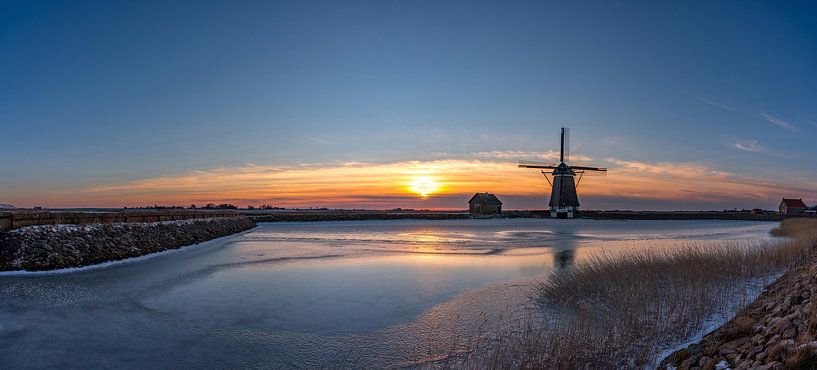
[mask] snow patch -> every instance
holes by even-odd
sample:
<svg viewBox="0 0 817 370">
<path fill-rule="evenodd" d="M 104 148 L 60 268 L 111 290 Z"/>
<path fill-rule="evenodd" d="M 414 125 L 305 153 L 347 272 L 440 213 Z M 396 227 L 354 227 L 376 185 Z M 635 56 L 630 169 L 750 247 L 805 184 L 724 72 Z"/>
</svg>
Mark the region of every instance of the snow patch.
<svg viewBox="0 0 817 370">
<path fill-rule="evenodd" d="M 19 234 L 29 232 L 65 232 L 90 231 L 99 229 L 104 226 L 121 227 L 128 225 L 132 225 L 148 227 L 154 227 L 160 225 L 187 225 L 202 222 L 211 222 L 217 219 L 215 218 L 200 218 L 194 219 L 168 221 L 153 222 L 145 223 L 121 223 L 99 224 L 78 225 L 74 224 L 58 224 L 36 225 L 22 227 L 9 232 Z"/>
</svg>

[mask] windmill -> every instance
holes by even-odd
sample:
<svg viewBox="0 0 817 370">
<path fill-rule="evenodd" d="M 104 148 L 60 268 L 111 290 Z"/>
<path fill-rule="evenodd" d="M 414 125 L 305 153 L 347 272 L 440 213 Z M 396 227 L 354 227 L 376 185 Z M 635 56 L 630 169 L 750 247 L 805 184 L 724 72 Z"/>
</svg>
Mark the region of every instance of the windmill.
<svg viewBox="0 0 817 370">
<path fill-rule="evenodd" d="M 569 129 L 561 128 L 560 164 L 556 165 L 548 165 L 543 163 L 527 162 L 519 162 L 518 168 L 533 168 L 540 169 L 543 174 L 552 188 L 549 206 L 551 217 L 558 218 L 572 218 L 578 213 L 579 207 L 579 203 L 576 189 L 581 182 L 582 177 L 586 174 L 606 174 L 607 170 L 606 168 L 580 166 L 570 166 L 565 163 L 569 160 Z M 548 173 L 544 170 L 552 170 L 551 174 L 553 181 L 548 177 Z"/>
</svg>

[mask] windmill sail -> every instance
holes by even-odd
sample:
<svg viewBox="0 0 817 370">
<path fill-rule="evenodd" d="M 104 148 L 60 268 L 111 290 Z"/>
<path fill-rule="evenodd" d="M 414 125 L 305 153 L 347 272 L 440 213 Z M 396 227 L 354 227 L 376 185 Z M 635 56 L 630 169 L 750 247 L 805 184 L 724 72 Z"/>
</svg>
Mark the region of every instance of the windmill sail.
<svg viewBox="0 0 817 370">
<path fill-rule="evenodd" d="M 569 129 L 562 128 L 560 138 L 560 163 L 556 165 L 550 165 L 542 163 L 530 162 L 519 162 L 517 167 L 524 168 L 532 168 L 541 169 L 551 187 L 551 196 L 548 205 L 551 213 L 551 217 L 564 218 L 572 218 L 578 213 L 580 204 L 578 199 L 577 188 L 580 183 L 582 177 L 586 174 L 606 174 L 607 169 L 599 167 L 579 166 L 572 167 L 567 164 L 569 160 Z M 553 182 L 547 177 L 547 173 L 543 170 L 552 170 Z M 578 173 L 578 182 L 576 178 Z"/>
<path fill-rule="evenodd" d="M 570 129 L 568 128 L 562 128 L 562 135 L 564 136 L 563 145 L 562 143 L 564 155 L 562 162 L 570 162 Z"/>
</svg>

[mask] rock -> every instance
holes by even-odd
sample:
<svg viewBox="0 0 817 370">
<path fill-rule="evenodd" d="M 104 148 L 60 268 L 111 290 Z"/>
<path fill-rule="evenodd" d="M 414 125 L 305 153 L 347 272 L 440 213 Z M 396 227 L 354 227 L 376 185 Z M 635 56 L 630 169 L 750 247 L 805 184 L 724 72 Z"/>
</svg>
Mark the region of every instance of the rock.
<svg viewBox="0 0 817 370">
<path fill-rule="evenodd" d="M 775 345 L 781 340 L 781 336 L 780 334 L 776 334 L 770 338 L 767 342 L 767 348 L 773 347 Z"/>
<path fill-rule="evenodd" d="M 137 256 L 180 247 L 205 241 L 247 230 L 256 225 L 246 217 L 225 218 L 202 219 L 159 223 L 140 223 L 75 226 L 63 225 L 23 228 L 0 234 L 0 270 L 47 270 L 70 267 L 77 267 Z"/>
<path fill-rule="evenodd" d="M 735 349 L 731 344 L 727 343 L 723 345 L 718 349 L 718 354 L 725 356 L 731 354 L 735 354 Z"/>
<path fill-rule="evenodd" d="M 817 351 L 817 341 L 810 341 L 812 342 L 805 343 L 800 346 L 800 348 L 806 348 Z"/>
<path fill-rule="evenodd" d="M 787 319 L 783 318 L 775 317 L 770 324 L 766 332 L 777 333 L 777 334 L 782 333 L 793 326 L 791 322 Z"/>
</svg>

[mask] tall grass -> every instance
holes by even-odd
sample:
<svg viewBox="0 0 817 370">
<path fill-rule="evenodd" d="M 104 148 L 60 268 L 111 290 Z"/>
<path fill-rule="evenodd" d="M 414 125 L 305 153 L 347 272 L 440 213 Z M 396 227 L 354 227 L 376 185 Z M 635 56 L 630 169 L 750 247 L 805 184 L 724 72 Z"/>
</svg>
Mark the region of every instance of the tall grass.
<svg viewBox="0 0 817 370">
<path fill-rule="evenodd" d="M 813 239 L 817 238 L 817 219 L 811 218 L 790 218 L 781 222 L 780 226 L 772 230 L 771 234 L 775 236 L 784 236 L 805 239 Z"/>
<path fill-rule="evenodd" d="M 681 248 L 661 248 L 632 250 L 625 253 L 603 253 L 576 264 L 573 268 L 556 272 L 539 287 L 537 299 L 546 313 L 541 320 L 529 320 L 521 332 L 504 335 L 505 341 L 480 343 L 466 356 L 453 356 L 442 367 L 491 368 L 652 368 L 665 355 L 722 324 L 757 296 L 763 288 L 791 267 L 803 261 L 812 253 L 817 234 L 817 220 L 786 220 L 774 234 L 794 237 L 765 243 L 746 243 L 725 241 L 716 245 L 690 242 Z"/>
</svg>

